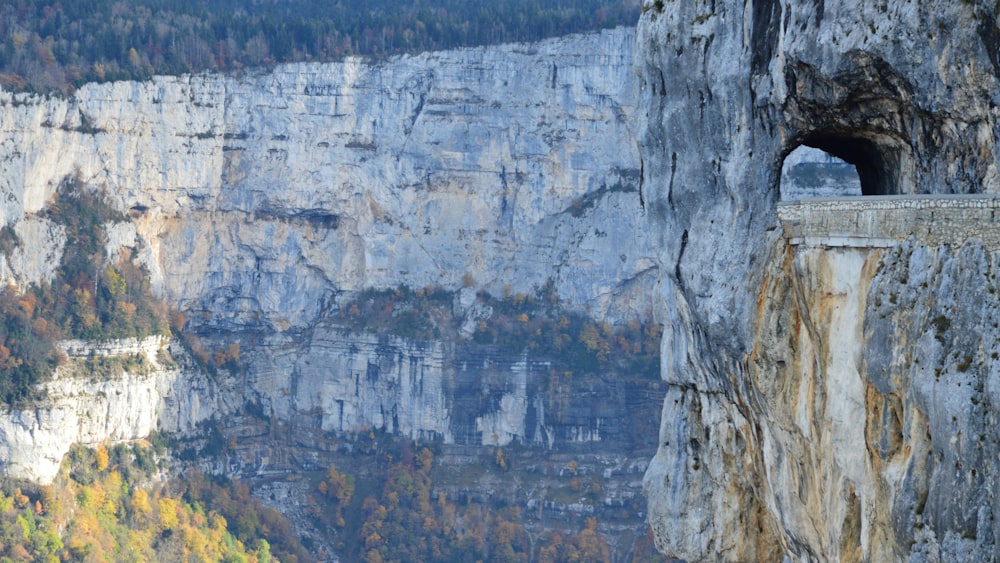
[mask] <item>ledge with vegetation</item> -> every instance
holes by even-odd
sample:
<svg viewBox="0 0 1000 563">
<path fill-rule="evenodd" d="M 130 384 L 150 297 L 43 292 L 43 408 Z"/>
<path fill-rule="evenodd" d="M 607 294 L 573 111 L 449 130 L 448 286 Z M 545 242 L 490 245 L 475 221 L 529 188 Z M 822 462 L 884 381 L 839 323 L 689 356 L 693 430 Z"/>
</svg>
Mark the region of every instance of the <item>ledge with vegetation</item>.
<svg viewBox="0 0 1000 563">
<path fill-rule="evenodd" d="M 660 376 L 660 345 L 662 326 L 654 322 L 634 320 L 615 326 L 564 307 L 549 284 L 531 294 L 513 293 L 508 289 L 502 297 L 495 297 L 485 291 L 476 292 L 476 301 L 480 310 L 490 311 L 488 317 L 477 320 L 472 339 L 475 344 L 500 347 L 515 355 L 527 352 L 537 359 L 551 360 L 568 375 L 614 373 L 656 379 Z M 401 286 L 394 289 L 371 289 L 361 292 L 339 312 L 335 320 L 351 330 L 367 331 L 424 341 L 457 338 L 463 319 L 454 313 L 455 292 L 433 287 L 415 289 Z"/>
<path fill-rule="evenodd" d="M 169 334 L 166 305 L 152 294 L 148 273 L 127 251 L 111 262 L 105 258 L 106 224 L 127 221 L 124 215 L 114 210 L 100 191 L 69 178 L 60 185 L 54 199 L 42 213 L 52 223 L 63 227 L 66 239 L 61 260 L 51 281 L 24 288 L 8 286 L 0 294 L 0 402 L 14 404 L 37 398 L 37 384 L 49 378 L 65 359 L 58 342 L 67 339 L 99 341 Z M 4 229 L 5 254 L 22 244 L 11 229 Z"/>
</svg>

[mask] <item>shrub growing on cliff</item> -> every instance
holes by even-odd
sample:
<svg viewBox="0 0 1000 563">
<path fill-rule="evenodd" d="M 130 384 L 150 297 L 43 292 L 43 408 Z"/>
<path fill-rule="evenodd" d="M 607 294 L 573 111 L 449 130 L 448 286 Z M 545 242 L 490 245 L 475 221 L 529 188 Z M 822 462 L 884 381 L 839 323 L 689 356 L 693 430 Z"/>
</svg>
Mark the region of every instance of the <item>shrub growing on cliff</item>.
<svg viewBox="0 0 1000 563">
<path fill-rule="evenodd" d="M 407 286 L 400 286 L 393 289 L 368 289 L 359 293 L 356 298 L 339 313 L 340 318 L 350 323 L 352 328 L 383 334 L 390 334 L 418 340 L 429 340 L 441 337 L 442 329 L 451 329 L 450 309 L 453 293 L 439 288 L 429 287 L 415 290 Z"/>
<path fill-rule="evenodd" d="M 489 321 L 481 321 L 474 336 L 474 342 L 499 345 L 516 354 L 527 351 L 535 357 L 555 360 L 570 373 L 614 373 L 655 378 L 659 376 L 661 326 L 655 323 L 633 320 L 622 326 L 613 326 L 605 322 L 598 322 L 581 314 L 562 309 L 551 295 L 541 291 L 535 296 L 517 294 L 502 301 L 483 294 L 480 299 L 495 310 Z"/>
<path fill-rule="evenodd" d="M 33 294 L 20 294 L 15 287 L 8 287 L 0 296 L 0 315 L 3 319 L 0 329 L 0 399 L 6 404 L 17 404 L 37 397 L 33 385 L 52 372 L 60 361 L 61 355 L 55 343 L 59 333 L 55 326 L 37 315 L 37 300 Z"/>
<path fill-rule="evenodd" d="M 105 259 L 106 224 L 126 221 L 125 216 L 114 210 L 99 191 L 86 187 L 74 178 L 67 178 L 59 187 L 53 200 L 44 212 L 47 218 L 65 229 L 66 241 L 60 263 L 51 282 L 34 286 L 24 293 L 12 285 L 0 293 L 0 313 L 4 318 L 0 331 L 0 399 L 8 404 L 29 400 L 35 396 L 34 386 L 51 374 L 62 358 L 56 343 L 62 338 L 78 338 L 98 340 L 128 337 L 143 337 L 167 332 L 165 305 L 151 294 L 148 272 L 135 263 L 130 253 L 124 251 L 112 263 Z M 10 238 L 8 253 L 21 242 Z"/>
<path fill-rule="evenodd" d="M 48 218 L 58 225 L 64 225 L 67 239 L 60 264 L 51 283 L 36 287 L 34 291 L 42 304 L 42 314 L 56 322 L 66 337 L 90 339 L 139 337 L 167 333 L 166 307 L 151 292 L 148 273 L 143 266 L 136 264 L 130 251 L 123 250 L 111 264 L 105 258 L 106 224 L 126 222 L 126 216 L 113 208 L 101 193 L 70 177 L 61 184 L 52 203 L 47 208 Z"/>
</svg>

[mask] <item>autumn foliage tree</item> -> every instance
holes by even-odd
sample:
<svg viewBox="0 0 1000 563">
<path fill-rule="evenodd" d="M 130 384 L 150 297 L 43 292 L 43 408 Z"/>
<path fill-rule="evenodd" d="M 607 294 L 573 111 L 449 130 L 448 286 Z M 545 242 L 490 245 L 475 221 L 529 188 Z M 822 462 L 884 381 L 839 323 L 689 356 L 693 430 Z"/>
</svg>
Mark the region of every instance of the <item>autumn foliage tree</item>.
<svg viewBox="0 0 1000 563">
<path fill-rule="evenodd" d="M 90 450 L 77 446 L 71 450 L 64 470 L 54 485 L 34 491 L 24 491 L 7 482 L 0 493 L 0 561 L 224 561 L 262 563 L 272 561 L 270 544 L 258 536 L 246 542 L 237 537 L 230 522 L 210 501 L 191 501 L 178 494 L 172 483 L 165 483 L 140 467 L 148 454 L 148 446 L 136 445 Z M 240 509 L 252 513 L 260 510 L 259 502 L 245 502 Z M 296 554 L 285 551 L 283 561 L 296 561 Z M 282 542 L 297 542 L 296 535 L 292 534 Z M 305 551 L 298 545 L 298 554 Z"/>
<path fill-rule="evenodd" d="M 317 488 L 319 493 L 330 500 L 334 512 L 332 517 L 336 526 L 342 528 L 345 526 L 343 511 L 350 502 L 355 490 L 355 485 L 353 476 L 337 471 L 336 467 L 331 464 L 326 473 L 325 479 L 320 482 Z"/>
<path fill-rule="evenodd" d="M 18 403 L 35 397 L 34 385 L 48 376 L 60 362 L 61 354 L 55 344 L 59 334 L 57 326 L 36 313 L 37 298 L 32 294 L 22 294 L 14 287 L 9 287 L 0 294 L 0 389 L 0 399 L 6 404 Z"/>
<path fill-rule="evenodd" d="M 611 553 L 608 544 L 598 531 L 598 521 L 593 518 L 588 518 L 583 529 L 579 533 L 568 535 L 561 531 L 553 531 L 539 550 L 537 559 L 539 563 L 555 563 L 565 561 L 583 561 L 601 563 L 611 561 Z"/>
<path fill-rule="evenodd" d="M 138 337 L 168 333 L 167 312 L 164 304 L 152 294 L 148 273 L 143 266 L 137 264 L 129 251 L 123 250 L 109 259 L 106 255 L 106 225 L 128 221 L 126 216 L 113 208 L 100 190 L 84 184 L 74 177 L 68 177 L 60 185 L 53 200 L 44 211 L 49 220 L 64 227 L 67 239 L 55 278 L 49 283 L 36 286 L 33 291 L 40 305 L 39 315 L 55 323 L 65 337 L 92 339 Z"/>
</svg>

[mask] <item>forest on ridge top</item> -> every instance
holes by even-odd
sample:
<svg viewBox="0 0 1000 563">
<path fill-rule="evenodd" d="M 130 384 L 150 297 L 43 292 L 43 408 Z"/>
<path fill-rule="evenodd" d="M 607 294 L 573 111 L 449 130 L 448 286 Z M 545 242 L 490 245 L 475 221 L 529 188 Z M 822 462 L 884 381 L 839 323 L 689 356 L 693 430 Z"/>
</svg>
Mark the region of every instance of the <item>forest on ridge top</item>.
<svg viewBox="0 0 1000 563">
<path fill-rule="evenodd" d="M 87 82 L 149 78 L 153 75 L 236 70 L 288 62 L 337 60 L 348 55 L 379 56 L 538 39 L 625 25 L 634 25 L 639 15 L 639 0 L 505 0 L 490 2 L 462 0 L 415 0 L 408 2 L 384 0 L 136 0 L 16 0 L 0 3 L 0 87 L 10 90 L 66 93 Z"/>
</svg>

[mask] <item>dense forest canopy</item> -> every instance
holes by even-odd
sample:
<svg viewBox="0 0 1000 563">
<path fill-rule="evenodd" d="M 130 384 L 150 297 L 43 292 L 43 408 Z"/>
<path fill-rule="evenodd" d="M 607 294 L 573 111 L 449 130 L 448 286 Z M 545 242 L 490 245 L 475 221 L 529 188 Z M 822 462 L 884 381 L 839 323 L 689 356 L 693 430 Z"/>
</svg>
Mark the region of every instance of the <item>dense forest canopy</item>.
<svg viewBox="0 0 1000 563">
<path fill-rule="evenodd" d="M 0 4 L 0 86 L 14 90 L 69 91 L 85 82 L 146 78 L 154 74 L 177 74 L 210 70 L 229 70 L 287 62 L 334 60 L 352 54 L 376 56 L 506 42 L 531 40 L 622 25 L 633 25 L 638 19 L 640 0 L 498 0 L 490 2 L 467 0 L 412 0 L 408 2 L 385 0 L 103 0 L 14 0 Z"/>
<path fill-rule="evenodd" d="M 154 444 L 99 445 L 96 449 L 73 446 L 54 484 L 42 486 L 5 479 L 0 484 L 0 562 L 24 561 L 215 561 L 251 563 L 303 563 L 317 560 L 303 546 L 288 521 L 253 497 L 245 485 L 223 479 L 208 478 L 194 470 L 176 478 L 164 479 L 164 471 L 169 469 L 161 439 L 154 435 Z"/>
</svg>

